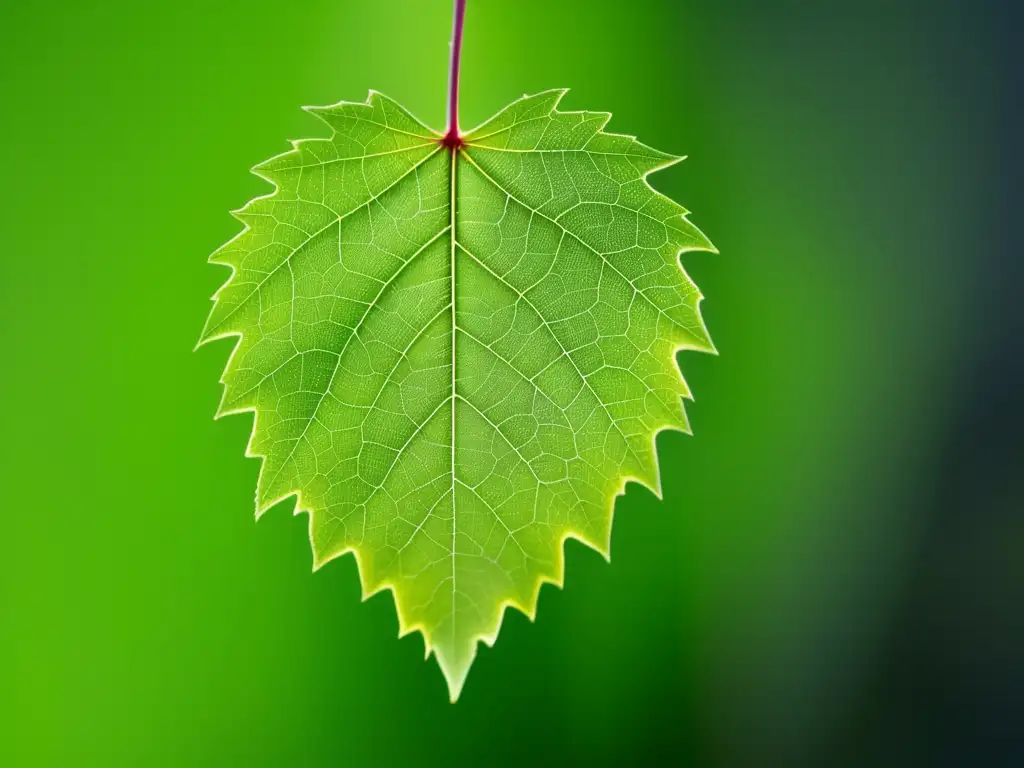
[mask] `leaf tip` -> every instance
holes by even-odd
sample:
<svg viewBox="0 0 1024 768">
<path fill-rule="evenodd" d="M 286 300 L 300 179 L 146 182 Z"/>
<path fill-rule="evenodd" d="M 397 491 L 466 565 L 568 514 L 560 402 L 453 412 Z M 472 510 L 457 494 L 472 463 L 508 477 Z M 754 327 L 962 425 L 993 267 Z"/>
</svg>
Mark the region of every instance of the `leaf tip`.
<svg viewBox="0 0 1024 768">
<path fill-rule="evenodd" d="M 328 106 L 320 105 L 303 105 L 301 110 L 311 115 L 330 127 L 330 123 L 326 116 L 326 114 L 332 109 Z"/>
<path fill-rule="evenodd" d="M 437 653 L 436 648 L 434 652 L 448 688 L 450 704 L 455 704 L 461 696 L 472 660 L 475 655 L 476 643 L 472 645 L 474 650 L 468 662 L 460 662 L 453 664 L 446 662 L 443 654 Z"/>
</svg>

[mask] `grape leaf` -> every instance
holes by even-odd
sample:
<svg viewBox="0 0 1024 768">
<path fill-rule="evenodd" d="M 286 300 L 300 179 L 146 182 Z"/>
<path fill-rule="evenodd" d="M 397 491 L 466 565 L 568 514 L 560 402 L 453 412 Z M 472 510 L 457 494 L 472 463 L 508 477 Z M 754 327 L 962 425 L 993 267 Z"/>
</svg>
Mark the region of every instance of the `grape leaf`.
<svg viewBox="0 0 1024 768">
<path fill-rule="evenodd" d="M 229 280 L 218 292 L 200 343 L 231 336 L 238 339 L 222 378 L 225 392 L 217 414 L 256 413 L 247 455 L 263 459 L 256 494 L 257 516 L 286 497 L 297 496 L 297 512 L 307 512 L 315 569 L 349 551 L 356 556 L 365 596 L 392 589 L 402 635 L 418 629 L 447 679 L 452 701 L 458 697 L 480 640 L 493 645 L 507 605 L 533 617 L 541 584 L 563 582 L 563 542 L 576 538 L 608 557 L 614 500 L 632 480 L 661 493 L 654 437 L 663 429 L 689 430 L 681 399 L 690 395 L 674 359 L 679 349 L 714 350 L 699 314 L 700 293 L 678 264 L 680 252 L 715 249 L 678 205 L 649 187 L 646 176 L 681 159 L 604 130 L 610 114 L 559 110 L 563 89 L 521 98 L 451 146 L 395 102 L 373 91 L 366 102 L 307 109 L 334 130 L 330 139 L 303 140 L 253 170 L 277 188 L 234 213 L 247 228 L 210 258 L 233 269 Z"/>
</svg>

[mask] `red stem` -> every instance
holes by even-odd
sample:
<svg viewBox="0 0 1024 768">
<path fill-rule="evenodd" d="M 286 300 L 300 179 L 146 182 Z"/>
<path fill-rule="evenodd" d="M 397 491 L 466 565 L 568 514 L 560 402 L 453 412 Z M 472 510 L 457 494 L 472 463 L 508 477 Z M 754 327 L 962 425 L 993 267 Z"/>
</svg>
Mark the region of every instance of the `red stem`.
<svg viewBox="0 0 1024 768">
<path fill-rule="evenodd" d="M 466 0 L 454 0 L 453 15 L 453 33 L 451 45 L 451 53 L 449 77 L 448 110 L 448 123 L 446 133 L 442 140 L 443 145 L 456 150 L 463 142 L 459 129 L 458 114 L 459 80 L 462 40 L 464 23 Z"/>
</svg>

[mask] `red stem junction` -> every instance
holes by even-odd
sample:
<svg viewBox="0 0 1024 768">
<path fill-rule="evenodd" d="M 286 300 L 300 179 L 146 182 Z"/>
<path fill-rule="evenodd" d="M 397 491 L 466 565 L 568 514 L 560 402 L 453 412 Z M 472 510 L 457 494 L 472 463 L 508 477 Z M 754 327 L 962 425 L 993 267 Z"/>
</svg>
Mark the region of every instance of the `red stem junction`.
<svg viewBox="0 0 1024 768">
<path fill-rule="evenodd" d="M 440 143 L 453 150 L 463 145 L 464 142 L 459 131 L 458 112 L 459 82 L 462 40 L 465 14 L 466 0 L 454 0 L 453 15 L 453 32 L 451 44 L 451 52 L 449 76 L 448 105 L 448 118 L 447 131 Z"/>
</svg>

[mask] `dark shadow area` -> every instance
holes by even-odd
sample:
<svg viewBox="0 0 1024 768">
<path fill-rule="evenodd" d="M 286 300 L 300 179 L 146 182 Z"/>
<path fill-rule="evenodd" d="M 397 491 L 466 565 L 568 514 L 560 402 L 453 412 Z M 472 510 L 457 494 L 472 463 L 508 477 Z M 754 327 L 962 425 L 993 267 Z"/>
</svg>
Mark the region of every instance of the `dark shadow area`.
<svg viewBox="0 0 1024 768">
<path fill-rule="evenodd" d="M 934 485 L 928 496 L 931 510 L 914 559 L 909 587 L 895 607 L 893 621 L 886 633 L 881 656 L 836 754 L 850 757 L 843 765 L 1024 765 L 1024 482 L 1021 471 L 1024 460 L 1024 315 L 1020 298 L 1024 281 L 1024 240 L 1021 228 L 1024 118 L 1019 101 L 1024 90 L 1024 56 L 1021 49 L 1022 9 L 1016 2 L 985 3 L 998 47 L 998 184 L 988 195 L 990 236 L 986 232 L 978 241 L 991 244 L 991 249 L 960 254 L 975 263 L 986 316 L 973 348 L 974 358 L 964 362 L 969 374 L 956 411 L 949 413 L 949 425 L 940 459 L 934 467 Z M 956 87 L 969 88 L 984 85 L 963 81 Z"/>
</svg>

